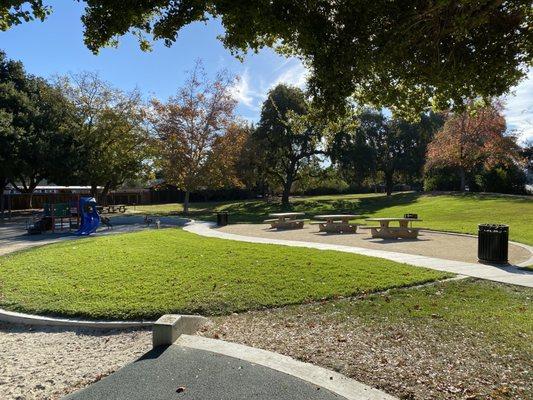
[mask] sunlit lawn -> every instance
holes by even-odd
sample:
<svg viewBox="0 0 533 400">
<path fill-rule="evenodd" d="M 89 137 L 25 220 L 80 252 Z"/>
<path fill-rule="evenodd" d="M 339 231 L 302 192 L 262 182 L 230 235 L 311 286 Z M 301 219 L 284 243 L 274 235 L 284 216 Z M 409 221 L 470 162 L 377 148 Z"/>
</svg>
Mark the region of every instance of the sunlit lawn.
<svg viewBox="0 0 533 400">
<path fill-rule="evenodd" d="M 104 236 L 59 243 L 0 258 L 0 306 L 12 310 L 42 314 L 54 314 L 95 318 L 123 319 L 154 318 L 166 313 L 226 314 L 236 311 L 279 306 L 377 291 L 394 287 L 401 287 L 451 276 L 441 272 L 355 254 L 282 246 L 248 243 L 203 237 L 174 228 L 126 234 Z"/>
</svg>

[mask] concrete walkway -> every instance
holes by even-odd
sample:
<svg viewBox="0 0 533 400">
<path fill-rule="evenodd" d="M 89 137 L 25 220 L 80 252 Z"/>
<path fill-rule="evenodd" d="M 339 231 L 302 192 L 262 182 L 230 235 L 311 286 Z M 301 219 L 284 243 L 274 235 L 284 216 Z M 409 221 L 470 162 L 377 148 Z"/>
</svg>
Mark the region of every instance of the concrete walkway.
<svg viewBox="0 0 533 400">
<path fill-rule="evenodd" d="M 298 241 L 239 235 L 223 232 L 215 228 L 215 223 L 195 221 L 184 226 L 184 230 L 204 236 L 255 243 L 272 244 L 320 249 L 321 250 L 333 250 L 382 258 L 402 263 L 478 278 L 499 282 L 529 287 L 533 287 L 533 272 L 524 270 L 511 266 L 502 266 L 463 262 L 403 253 L 357 247 L 313 242 Z"/>
<path fill-rule="evenodd" d="M 136 361 L 128 365 L 106 378 L 80 391 L 66 397 L 65 400 L 124 400 L 143 400 L 147 399 L 170 400 L 180 399 L 187 400 L 273 400 L 395 400 L 393 396 L 355 381 L 337 373 L 278 354 L 237 344 L 195 336 L 182 335 L 175 344 L 167 347 L 162 346 L 152 350 Z"/>
</svg>

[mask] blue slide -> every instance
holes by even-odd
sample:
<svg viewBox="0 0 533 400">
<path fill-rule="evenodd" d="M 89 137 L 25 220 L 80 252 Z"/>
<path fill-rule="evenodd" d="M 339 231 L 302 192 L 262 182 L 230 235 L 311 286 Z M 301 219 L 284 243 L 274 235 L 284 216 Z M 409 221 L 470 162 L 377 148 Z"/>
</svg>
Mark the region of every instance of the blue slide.
<svg viewBox="0 0 533 400">
<path fill-rule="evenodd" d="M 95 232 L 98 227 L 100 223 L 100 217 L 97 211 L 96 206 L 97 204 L 95 199 L 91 197 L 80 197 L 79 211 L 81 220 L 81 225 L 76 234 L 80 236 L 85 236 Z"/>
</svg>

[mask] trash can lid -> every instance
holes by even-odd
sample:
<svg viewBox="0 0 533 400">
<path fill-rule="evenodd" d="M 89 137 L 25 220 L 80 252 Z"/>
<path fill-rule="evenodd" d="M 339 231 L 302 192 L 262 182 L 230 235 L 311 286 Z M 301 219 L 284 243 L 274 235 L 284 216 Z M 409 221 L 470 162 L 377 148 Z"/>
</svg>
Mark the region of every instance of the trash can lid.
<svg viewBox="0 0 533 400">
<path fill-rule="evenodd" d="M 482 224 L 478 224 L 478 228 L 481 230 L 492 231 L 506 231 L 509 229 L 509 225 L 501 224 L 491 224 L 486 223 Z"/>
</svg>

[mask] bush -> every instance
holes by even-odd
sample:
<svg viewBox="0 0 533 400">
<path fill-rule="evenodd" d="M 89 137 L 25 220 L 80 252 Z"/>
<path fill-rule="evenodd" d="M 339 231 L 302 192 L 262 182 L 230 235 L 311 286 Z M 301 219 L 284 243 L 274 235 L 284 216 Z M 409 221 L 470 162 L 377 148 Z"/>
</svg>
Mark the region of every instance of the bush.
<svg viewBox="0 0 533 400">
<path fill-rule="evenodd" d="M 454 170 L 446 168 L 442 168 L 440 169 L 434 169 L 428 172 L 425 177 L 424 182 L 424 191 L 460 191 L 460 178 L 458 174 Z"/>
<path fill-rule="evenodd" d="M 485 171 L 476 176 L 476 181 L 483 191 L 488 192 L 492 192 L 514 194 L 526 194 L 525 186 L 526 182 L 526 173 L 517 166 L 513 165 L 512 167 L 507 167 L 499 166 L 487 171 Z"/>
<path fill-rule="evenodd" d="M 518 194 L 526 194 L 525 190 L 526 176 L 519 166 L 514 165 L 510 167 L 502 166 L 498 166 L 488 170 L 480 170 L 475 173 L 468 176 L 466 180 L 470 191 L 475 192 L 481 191 L 497 193 Z M 434 169 L 426 173 L 424 184 L 424 191 L 460 191 L 460 179 L 459 175 L 455 170 L 448 168 L 441 168 L 439 169 Z"/>
</svg>

